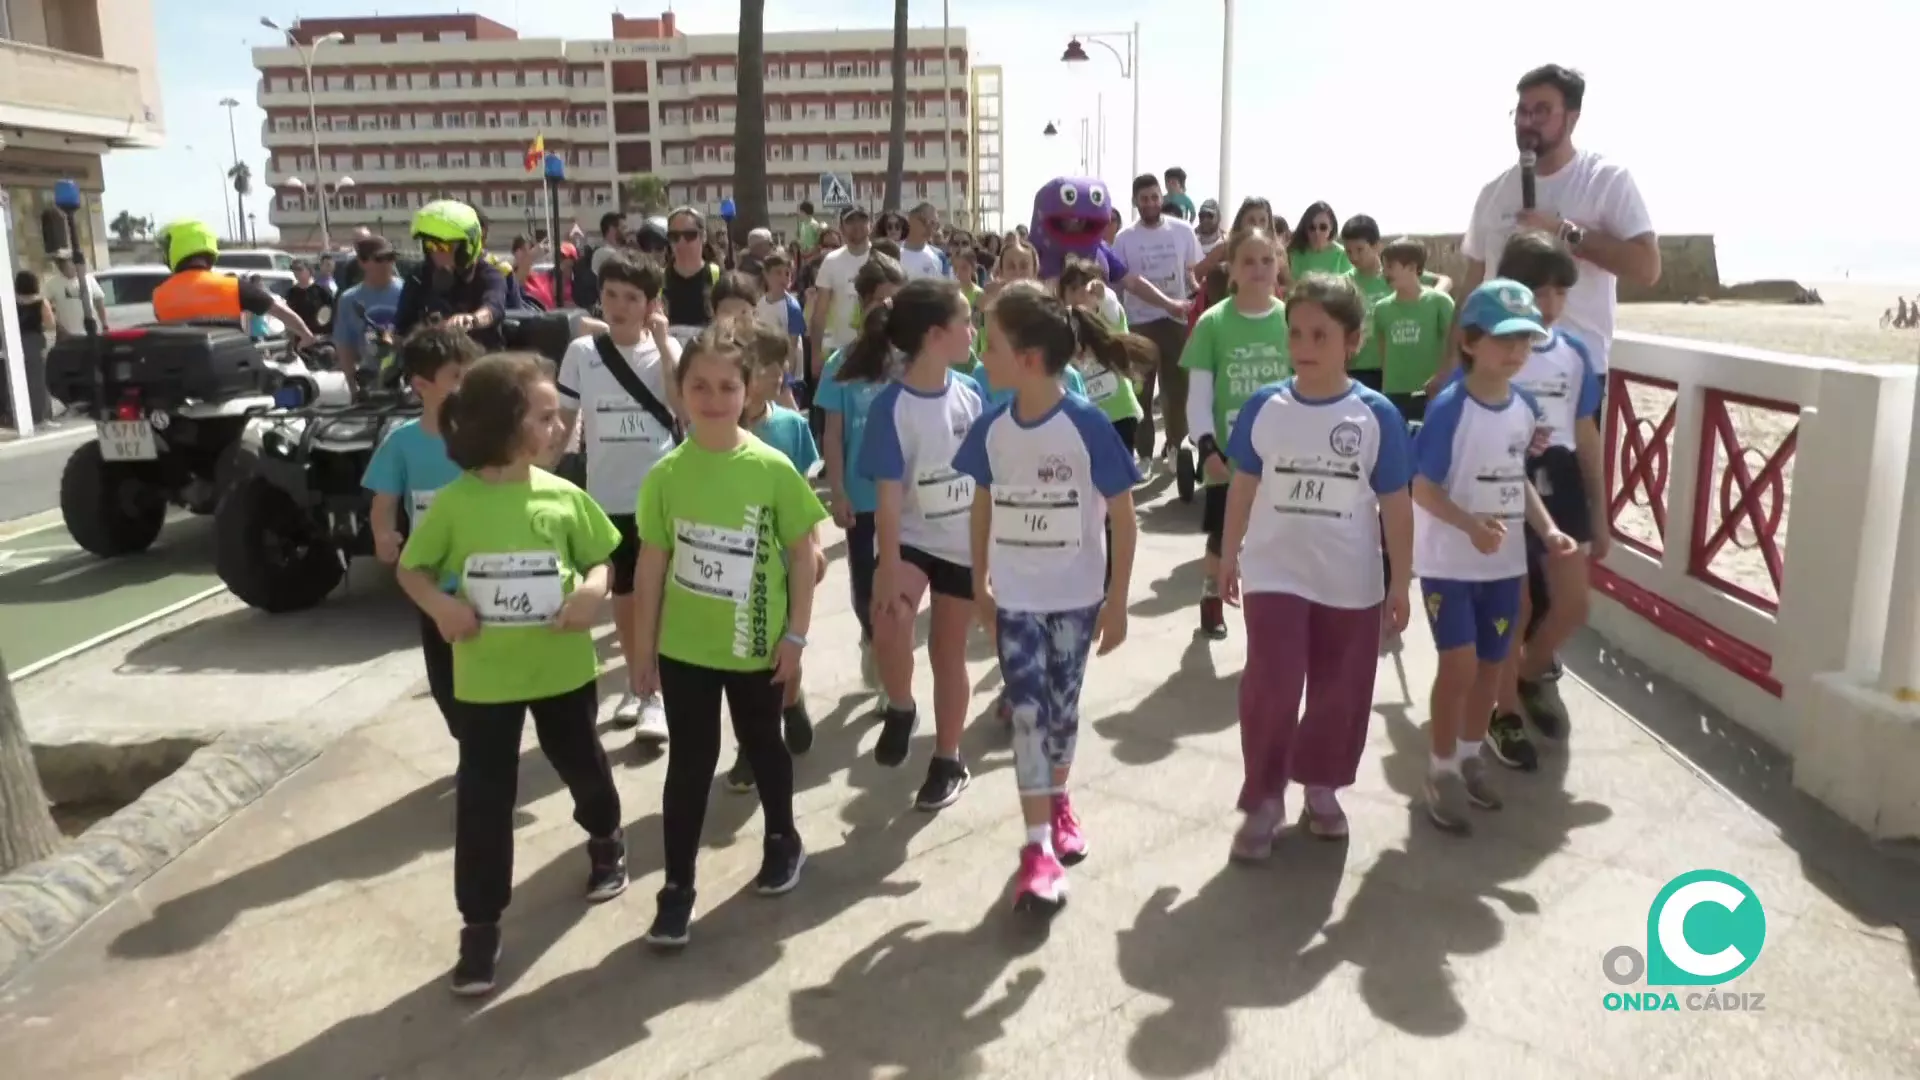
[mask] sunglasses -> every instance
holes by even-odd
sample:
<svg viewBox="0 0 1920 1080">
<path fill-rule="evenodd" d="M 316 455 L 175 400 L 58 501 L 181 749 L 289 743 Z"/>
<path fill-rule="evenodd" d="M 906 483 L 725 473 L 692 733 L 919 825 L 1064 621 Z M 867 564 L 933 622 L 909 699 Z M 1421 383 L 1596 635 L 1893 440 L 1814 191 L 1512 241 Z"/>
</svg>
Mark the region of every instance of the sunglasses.
<svg viewBox="0 0 1920 1080">
<path fill-rule="evenodd" d="M 667 233 L 671 241 L 678 242 L 693 241 L 701 239 L 703 234 L 698 230 L 674 230 Z"/>
<path fill-rule="evenodd" d="M 1309 227 L 1309 231 L 1320 233 L 1330 233 L 1332 229 L 1331 223 L 1324 221 L 1317 221 Z"/>
<path fill-rule="evenodd" d="M 450 253 L 455 250 L 455 246 L 451 241 L 428 239 L 423 241 L 423 249 L 430 253 Z"/>
</svg>

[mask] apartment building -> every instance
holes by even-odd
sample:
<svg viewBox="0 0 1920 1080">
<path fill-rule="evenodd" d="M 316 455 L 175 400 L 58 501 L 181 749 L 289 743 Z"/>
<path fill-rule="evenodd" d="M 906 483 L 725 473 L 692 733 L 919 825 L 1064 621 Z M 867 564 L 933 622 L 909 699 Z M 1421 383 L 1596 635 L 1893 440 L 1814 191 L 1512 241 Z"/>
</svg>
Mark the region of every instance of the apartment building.
<svg viewBox="0 0 1920 1080">
<path fill-rule="evenodd" d="M 525 39 L 503 24 L 475 15 L 305 19 L 291 29 L 299 48 L 285 45 L 254 49 L 269 160 L 265 182 L 276 192 L 269 217 L 291 248 L 319 243 L 322 196 L 334 241 L 361 226 L 396 235 L 419 205 L 445 195 L 467 200 L 490 218 L 495 239 L 534 226 L 543 214 L 542 185 L 523 168 L 526 151 L 536 137 L 567 162 L 567 178 L 557 192 L 563 230 L 576 221 L 592 233 L 602 212 L 623 203 L 622 184 L 643 173 L 660 177 L 673 201 L 715 210 L 732 188 L 738 52 L 735 35 L 682 35 L 671 12 L 652 19 L 612 15 L 612 37 L 602 40 Z M 764 40 L 770 209 L 777 223 L 818 194 L 823 172 L 848 178 L 858 200 L 878 205 L 883 193 L 891 109 L 891 29 L 769 33 Z M 956 27 L 943 50 L 941 30 L 914 30 L 909 41 L 906 198 L 967 211 L 971 191 L 966 36 Z"/>
<path fill-rule="evenodd" d="M 95 266 L 106 264 L 108 232 L 101 200 L 104 185 L 101 159 L 116 149 L 159 147 L 164 133 L 156 57 L 154 16 L 150 0 L 0 0 L 0 187 L 8 217 L 12 267 L 44 272 L 50 259 L 42 227 L 43 214 L 54 209 L 53 190 L 58 179 L 74 179 L 82 190 L 85 212 L 75 215 L 79 246 Z"/>
</svg>

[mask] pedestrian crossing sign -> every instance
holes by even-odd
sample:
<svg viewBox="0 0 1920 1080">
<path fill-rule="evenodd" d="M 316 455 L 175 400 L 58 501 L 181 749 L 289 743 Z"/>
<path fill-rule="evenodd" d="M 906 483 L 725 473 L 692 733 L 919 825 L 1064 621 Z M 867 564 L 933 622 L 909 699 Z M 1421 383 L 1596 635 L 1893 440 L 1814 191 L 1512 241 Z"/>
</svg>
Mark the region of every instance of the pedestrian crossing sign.
<svg viewBox="0 0 1920 1080">
<path fill-rule="evenodd" d="M 823 173 L 820 178 L 820 203 L 823 208 L 842 209 L 853 205 L 853 185 L 850 177 L 828 173 Z"/>
</svg>

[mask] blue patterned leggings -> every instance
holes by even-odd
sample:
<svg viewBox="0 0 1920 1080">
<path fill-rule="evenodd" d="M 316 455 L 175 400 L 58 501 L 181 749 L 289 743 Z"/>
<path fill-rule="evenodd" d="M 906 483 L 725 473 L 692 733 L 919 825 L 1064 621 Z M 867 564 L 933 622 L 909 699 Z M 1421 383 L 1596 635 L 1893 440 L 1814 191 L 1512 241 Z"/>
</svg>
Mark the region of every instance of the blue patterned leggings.
<svg viewBox="0 0 1920 1080">
<path fill-rule="evenodd" d="M 1055 771 L 1072 766 L 1079 724 L 1079 700 L 1101 604 L 1082 609 L 1049 613 L 999 611 L 997 619 L 998 656 L 1005 687 L 1003 698 L 1012 716 L 1014 765 L 1019 792 L 1023 797 L 1056 794 Z"/>
</svg>

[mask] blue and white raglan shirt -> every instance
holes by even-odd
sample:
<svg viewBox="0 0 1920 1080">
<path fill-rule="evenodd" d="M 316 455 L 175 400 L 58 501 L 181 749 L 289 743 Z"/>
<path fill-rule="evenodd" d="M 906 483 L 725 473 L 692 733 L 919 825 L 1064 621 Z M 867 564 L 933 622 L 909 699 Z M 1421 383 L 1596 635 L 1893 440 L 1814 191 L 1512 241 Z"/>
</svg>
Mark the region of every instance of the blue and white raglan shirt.
<svg viewBox="0 0 1920 1080">
<path fill-rule="evenodd" d="M 1575 450 L 1576 421 L 1597 416 L 1601 399 L 1601 383 L 1588 345 L 1563 329 L 1553 328 L 1546 340 L 1534 345 L 1524 366 L 1512 379 L 1512 384 L 1535 399 L 1544 417 L 1543 425 L 1549 445 Z"/>
<path fill-rule="evenodd" d="M 1402 415 L 1385 396 L 1356 382 L 1338 397 L 1317 399 L 1301 396 L 1292 377 L 1259 389 L 1238 411 L 1225 451 L 1237 470 L 1260 480 L 1239 560 L 1243 592 L 1284 592 L 1327 607 L 1358 610 L 1378 606 L 1385 599 L 1379 496 L 1406 490 L 1412 476 L 1412 450 Z"/>
<path fill-rule="evenodd" d="M 428 431 L 416 417 L 397 426 L 387 433 L 370 460 L 363 477 L 363 486 L 374 493 L 392 496 L 401 500 L 415 527 L 430 507 L 436 492 L 460 476 L 462 470 L 448 457 L 443 437 Z"/>
<path fill-rule="evenodd" d="M 1497 518 L 1507 526 L 1502 548 L 1490 555 L 1479 552 L 1465 532 L 1441 521 L 1415 503 L 1414 573 L 1421 578 L 1466 581 L 1496 581 L 1526 574 L 1524 531 L 1527 486 L 1525 461 L 1537 427 L 1544 422 L 1538 403 L 1525 391 L 1513 386 L 1504 402 L 1489 404 L 1472 397 L 1463 380 L 1448 383 L 1428 404 L 1423 425 L 1414 442 L 1415 473 L 1440 487 L 1455 504 L 1473 516 Z"/>
<path fill-rule="evenodd" d="M 899 381 L 886 384 L 872 400 L 857 469 L 874 482 L 897 481 L 903 485 L 899 543 L 961 566 L 971 566 L 970 515 L 974 494 L 974 478 L 953 468 L 953 458 L 974 422 L 985 412 L 985 396 L 971 377 L 948 369 L 943 389 L 927 393 Z"/>
<path fill-rule="evenodd" d="M 1081 610 L 1100 603 L 1105 594 L 1107 500 L 1131 491 L 1141 478 L 1131 452 L 1105 415 L 1082 396 L 1068 395 L 1040 418 L 1026 422 L 1015 415 L 1011 402 L 994 407 L 972 426 L 951 464 L 977 484 L 989 488 L 992 497 L 990 579 L 999 606 L 1007 611 L 1050 613 Z"/>
</svg>

